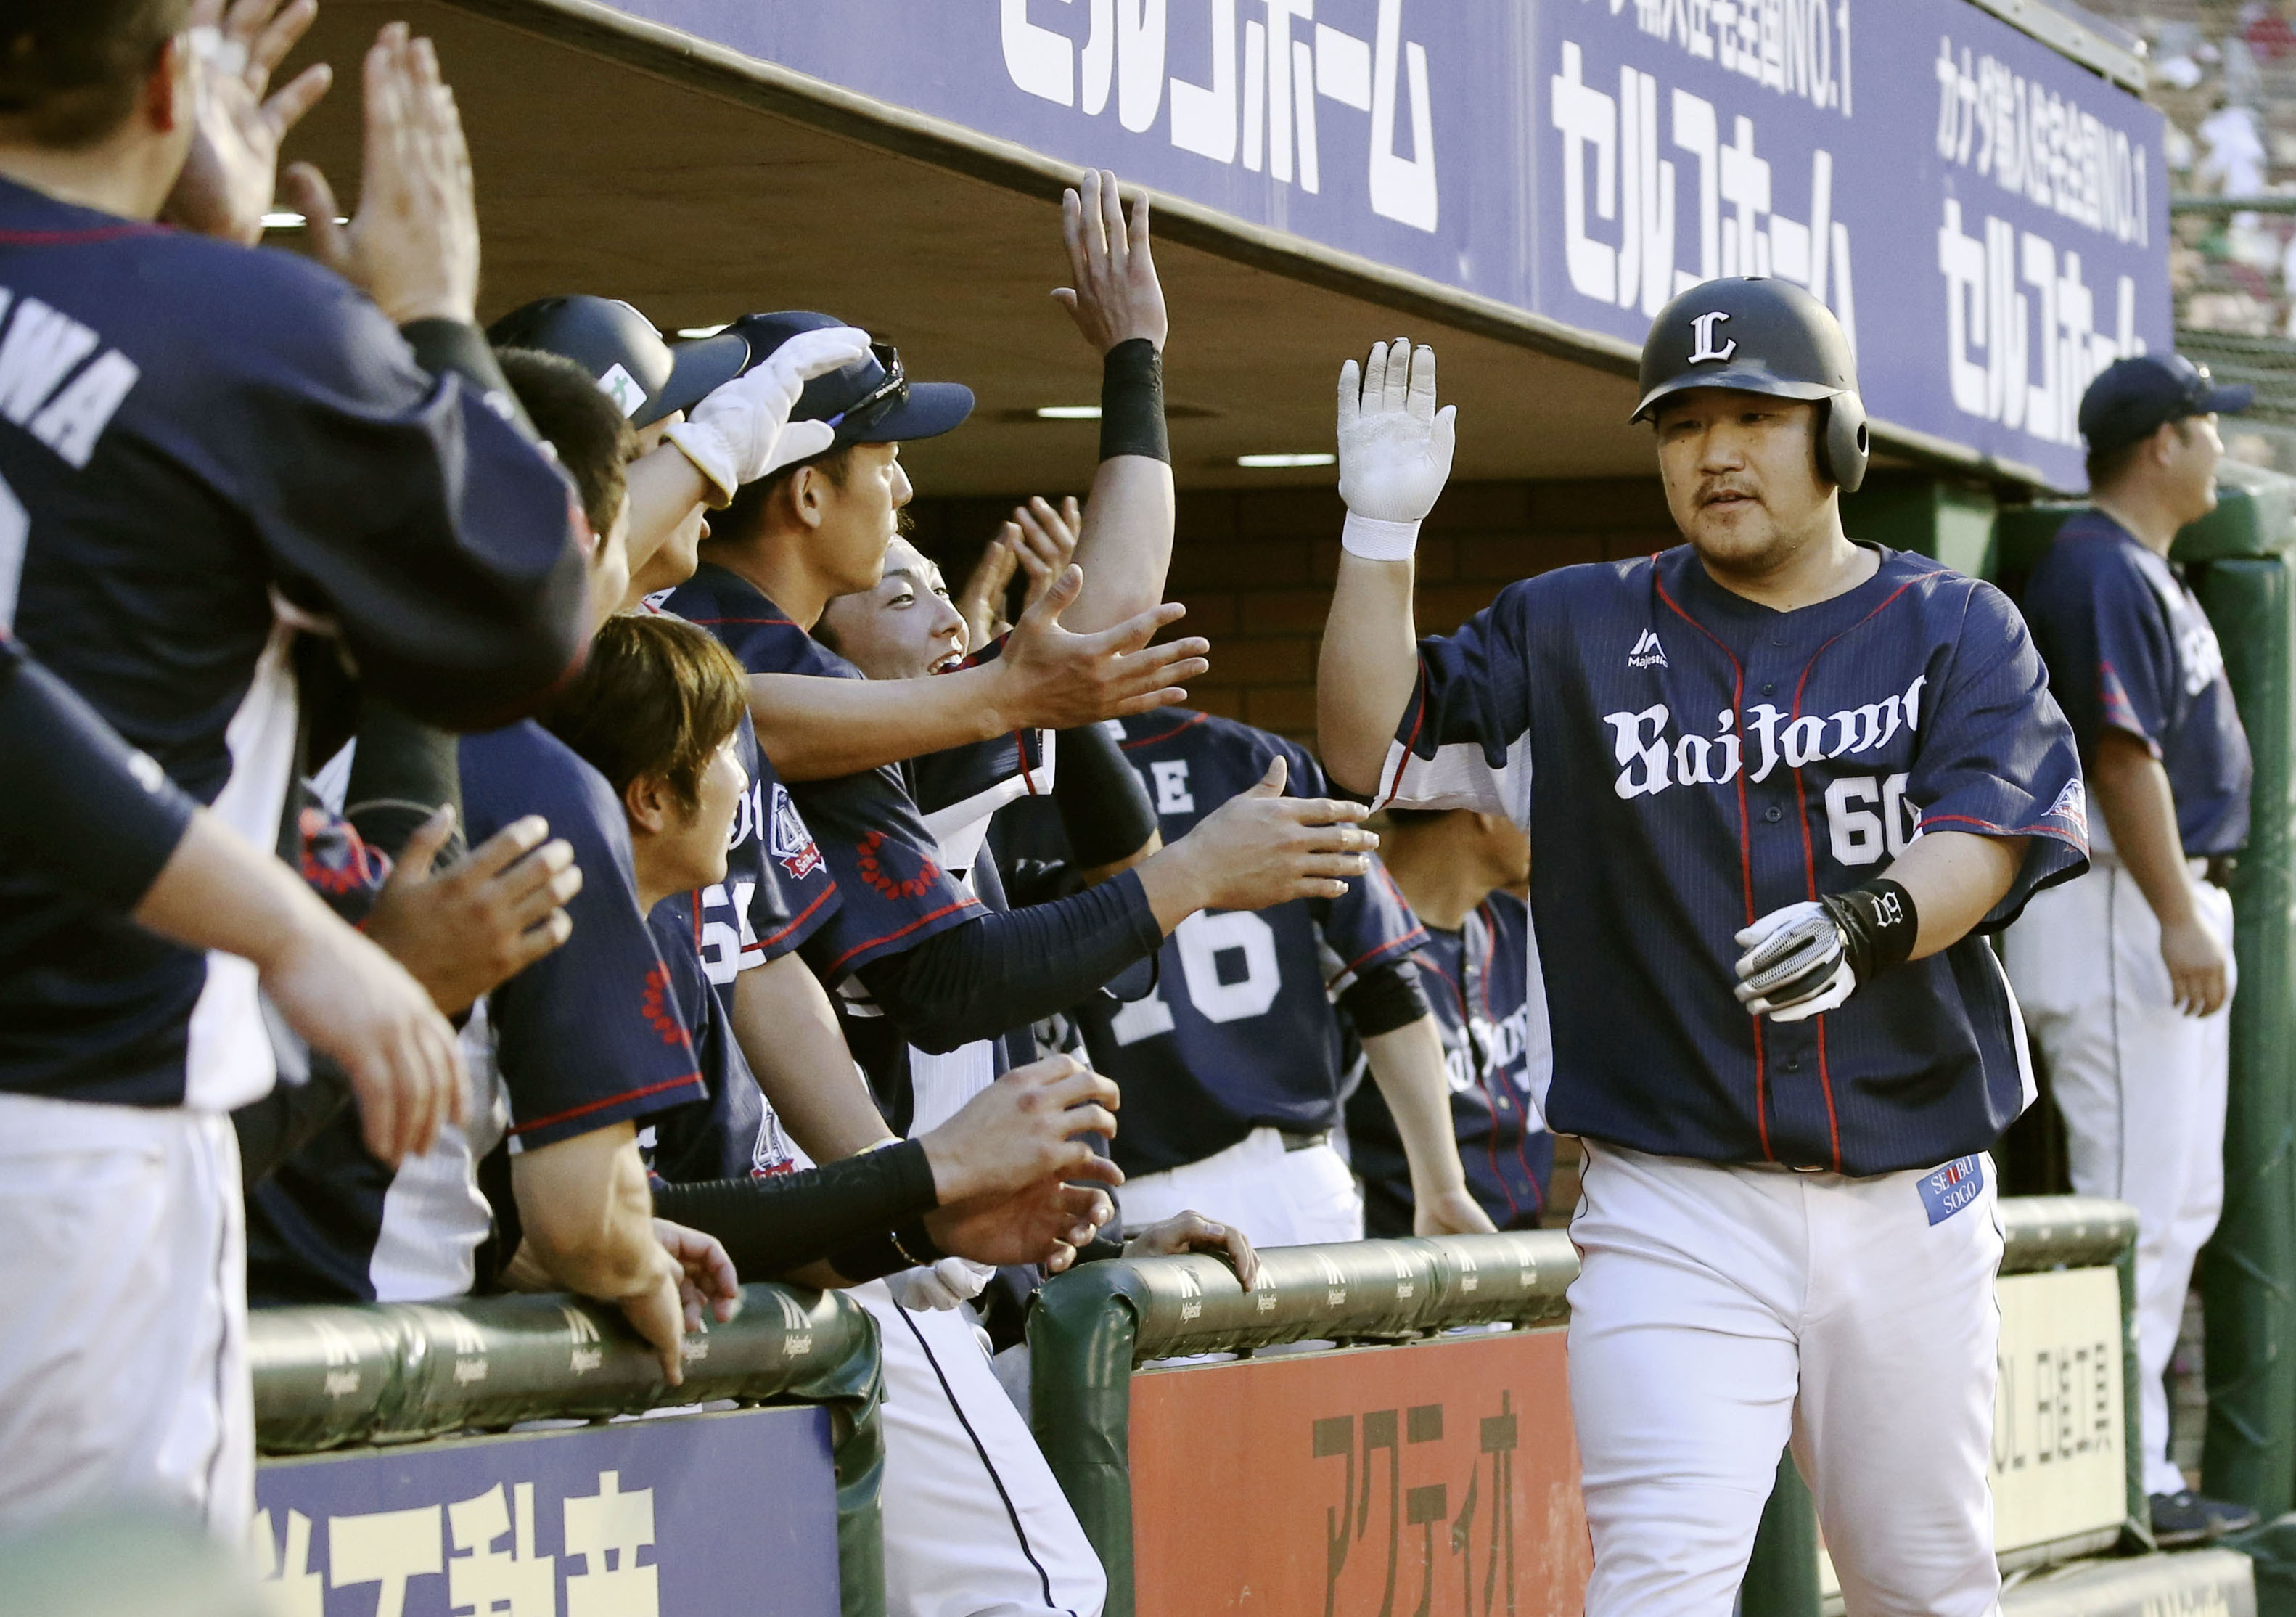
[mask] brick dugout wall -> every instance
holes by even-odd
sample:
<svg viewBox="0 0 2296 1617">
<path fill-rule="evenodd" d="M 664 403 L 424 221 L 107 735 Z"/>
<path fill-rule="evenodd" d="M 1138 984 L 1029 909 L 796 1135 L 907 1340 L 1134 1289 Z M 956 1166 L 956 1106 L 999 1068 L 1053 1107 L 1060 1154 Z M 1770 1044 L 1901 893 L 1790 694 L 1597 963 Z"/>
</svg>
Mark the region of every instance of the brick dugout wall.
<svg viewBox="0 0 2296 1617">
<path fill-rule="evenodd" d="M 1190 687 L 1193 703 L 1314 745 L 1315 664 L 1336 564 L 1343 508 L 1332 488 L 1186 492 L 1180 498 L 1170 595 L 1190 608 L 1180 629 L 1210 640 L 1212 671 Z M 1419 546 L 1417 613 L 1423 632 L 1447 632 L 1485 605 L 1505 583 L 1557 566 L 1646 554 L 1677 542 L 1655 478 L 1454 485 L 1431 516 Z M 1013 500 L 919 500 L 912 508 L 921 546 L 942 562 L 955 589 Z"/>
</svg>

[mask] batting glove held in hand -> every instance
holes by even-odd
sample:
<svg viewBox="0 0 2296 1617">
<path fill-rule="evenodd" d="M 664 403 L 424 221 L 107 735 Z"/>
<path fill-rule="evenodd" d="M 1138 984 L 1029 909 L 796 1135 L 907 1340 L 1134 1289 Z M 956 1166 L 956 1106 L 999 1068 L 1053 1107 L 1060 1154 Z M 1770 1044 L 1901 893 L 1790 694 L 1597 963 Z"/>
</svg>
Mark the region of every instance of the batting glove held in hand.
<svg viewBox="0 0 2296 1617">
<path fill-rule="evenodd" d="M 1414 550 L 1418 527 L 1441 493 L 1450 471 L 1455 446 L 1455 406 L 1436 407 L 1435 355 L 1428 346 L 1413 352 L 1407 339 L 1374 346 L 1361 371 L 1352 359 L 1343 365 L 1339 382 L 1337 436 L 1341 493 L 1349 511 L 1342 542 L 1350 552 L 1376 560 L 1407 560 Z"/>
<path fill-rule="evenodd" d="M 789 422 L 807 382 L 852 365 L 868 353 L 869 335 L 855 327 L 830 327 L 795 334 L 756 366 L 711 392 L 695 406 L 687 421 L 670 427 L 665 436 L 685 453 L 711 486 L 710 505 L 722 509 L 740 487 L 779 468 L 824 452 L 834 443 L 834 430 L 824 422 Z"/>
<path fill-rule="evenodd" d="M 947 1310 L 980 1294 L 996 1268 L 956 1257 L 946 1257 L 931 1265 L 898 1272 L 887 1277 L 888 1288 L 896 1301 L 911 1311 Z"/>
<path fill-rule="evenodd" d="M 1735 934 L 1735 942 L 1746 951 L 1736 963 L 1736 996 L 1752 1015 L 1767 1015 L 1775 1022 L 1799 1022 L 1840 1006 L 1860 984 L 1907 959 L 1918 931 L 1918 917 L 1911 895 L 1897 882 L 1882 878 L 1840 894 L 1783 907 Z"/>
</svg>

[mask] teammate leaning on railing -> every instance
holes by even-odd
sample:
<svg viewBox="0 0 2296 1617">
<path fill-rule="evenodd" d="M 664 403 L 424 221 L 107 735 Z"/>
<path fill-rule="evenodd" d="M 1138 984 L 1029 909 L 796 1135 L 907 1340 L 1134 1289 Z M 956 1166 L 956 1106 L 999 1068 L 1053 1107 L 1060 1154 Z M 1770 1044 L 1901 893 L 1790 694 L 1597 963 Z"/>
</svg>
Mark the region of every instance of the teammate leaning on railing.
<svg viewBox="0 0 2296 1617">
<path fill-rule="evenodd" d="M 2032 1096 L 2006 983 L 1983 934 L 2008 923 L 2035 891 L 2085 867 L 2086 830 L 2076 750 L 2021 619 L 1998 591 L 1927 560 L 1846 538 L 1838 497 L 1864 474 L 1864 420 L 1847 341 L 1829 311 L 1786 282 L 1748 278 L 1693 287 L 1660 311 L 1644 347 L 1637 419 L 1652 419 L 1669 509 L 1689 543 L 1649 559 L 1564 568 L 1513 585 L 1454 636 L 1414 637 L 1412 551 L 1450 467 L 1453 414 L 1437 409 L 1432 351 L 1398 341 L 1341 373 L 1340 485 L 1349 512 L 1319 675 L 1324 759 L 1343 784 L 1409 807 L 1467 808 L 1514 818 L 1537 849 L 1530 901 L 1555 1051 L 1548 1121 L 1587 1142 L 1570 1334 L 1571 1396 L 1595 1555 L 1590 1614 L 1730 1612 L 1781 1449 L 1792 1441 L 1852 1610 L 1986 1614 L 1999 1597 L 1988 1499 L 2000 1240 L 1988 1149 Z"/>
</svg>

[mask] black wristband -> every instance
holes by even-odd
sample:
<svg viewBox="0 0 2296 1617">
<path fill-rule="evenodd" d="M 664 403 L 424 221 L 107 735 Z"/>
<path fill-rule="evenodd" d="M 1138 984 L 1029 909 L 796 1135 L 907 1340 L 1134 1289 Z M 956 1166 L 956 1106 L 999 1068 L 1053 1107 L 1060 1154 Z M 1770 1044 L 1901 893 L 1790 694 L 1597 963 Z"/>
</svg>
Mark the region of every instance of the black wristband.
<svg viewBox="0 0 2296 1617">
<path fill-rule="evenodd" d="M 1884 876 L 1820 900 L 1841 932 L 1845 956 L 1860 986 L 1908 959 L 1918 932 L 1918 915 L 1912 896 L 1898 882 Z"/>
<path fill-rule="evenodd" d="M 399 328 L 418 365 L 436 376 L 451 371 L 468 382 L 486 406 L 518 427 L 530 439 L 539 437 L 496 360 L 483 333 L 475 326 L 446 317 L 413 320 Z"/>
<path fill-rule="evenodd" d="M 947 1255 L 933 1243 L 921 1219 L 906 1222 L 895 1230 L 874 1234 L 850 1243 L 828 1255 L 828 1262 L 838 1274 L 856 1283 L 930 1264 Z"/>
<path fill-rule="evenodd" d="M 1169 464 L 1171 459 L 1164 408 L 1160 354 L 1150 339 L 1136 338 L 1119 343 L 1104 356 L 1099 457 L 1103 461 L 1121 456 L 1142 456 Z"/>
</svg>

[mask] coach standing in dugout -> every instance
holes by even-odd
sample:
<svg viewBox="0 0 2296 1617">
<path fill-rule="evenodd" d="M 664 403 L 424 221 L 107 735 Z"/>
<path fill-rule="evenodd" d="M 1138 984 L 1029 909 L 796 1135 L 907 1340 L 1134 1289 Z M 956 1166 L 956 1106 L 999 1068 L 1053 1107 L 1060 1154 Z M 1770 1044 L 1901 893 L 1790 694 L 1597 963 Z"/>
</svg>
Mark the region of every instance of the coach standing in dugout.
<svg viewBox="0 0 2296 1617">
<path fill-rule="evenodd" d="M 2249 833 L 2251 758 L 2210 621 L 2169 554 L 2179 529 L 2212 511 L 2221 447 L 2215 417 L 2249 406 L 2251 389 L 2213 385 L 2207 370 L 2173 354 L 2120 359 L 2094 379 L 2079 407 L 2093 507 L 2064 524 L 2030 581 L 2021 604 L 2068 718 L 2100 814 L 2089 873 L 2039 898 L 2006 939 L 2006 960 L 2065 1124 L 2074 1189 L 2135 1203 L 2140 1217 L 2136 1271 L 2141 1441 L 2154 1537 L 2164 1545 L 2192 1543 L 2254 1524 L 2258 1512 L 2191 1491 L 2170 1457 L 2166 1373 L 2177 1340 L 2194 1262 L 2221 1211 L 2233 961 L 2231 899 L 2220 883 Z"/>
<path fill-rule="evenodd" d="M 1864 474 L 1864 419 L 1847 341 L 1829 310 L 1784 281 L 1736 278 L 1691 288 L 1659 314 L 1644 349 L 1637 420 L 1652 419 L 1669 508 L 1689 544 L 1644 559 L 1562 568 L 1513 585 L 1456 635 L 1414 643 L 1411 551 L 1449 471 L 1453 419 L 1436 411 L 1432 352 L 1397 342 L 1340 382 L 1340 487 L 1349 510 L 1320 670 L 1321 736 L 1332 776 L 1404 806 L 1470 808 L 1513 817 L 1536 847 L 1530 899 L 1554 1043 L 1548 1121 L 1587 1145 L 1569 1338 L 1571 1394 L 1595 1564 L 1585 1606 L 1591 1617 L 1729 1613 L 1784 1446 L 1809 1482 L 1849 1612 L 1984 1617 L 1999 1598 L 1988 1488 L 1998 1326 L 1993 1287 L 2002 1250 L 1988 1148 L 2031 1097 L 2006 982 L 1981 933 L 2008 923 L 2037 888 L 2079 872 L 2087 849 L 2075 747 L 2018 613 L 1997 590 L 1928 560 L 1847 538 L 1837 497 Z"/>
<path fill-rule="evenodd" d="M 26 646 L 222 822 L 263 849 L 276 847 L 299 746 L 291 644 L 301 627 L 336 637 L 367 689 L 432 724 L 499 724 L 525 710 L 567 672 L 580 649 L 583 576 L 564 480 L 491 399 L 502 384 L 472 318 L 478 240 L 461 127 L 428 44 L 388 28 L 365 62 L 368 164 L 359 219 L 338 233 L 324 181 L 306 169 L 297 182 L 319 252 L 358 283 L 290 254 L 253 250 L 272 199 L 278 140 L 329 82 L 316 68 L 266 99 L 269 74 L 310 22 L 309 4 L 218 0 L 6 0 L 0 4 L 0 383 L 10 403 L 0 429 L 0 594 Z M 246 1368 L 239 1173 L 227 1111 L 267 1091 L 275 1071 L 250 963 L 166 945 L 12 863 L 0 864 L 0 1529 L 130 1496 L 189 1507 L 235 1544 L 252 1510 L 252 1409 Z M 462 1103 L 457 1068 L 447 1053 L 361 1089 L 370 1140 L 388 1157 L 419 1149 Z"/>
</svg>

